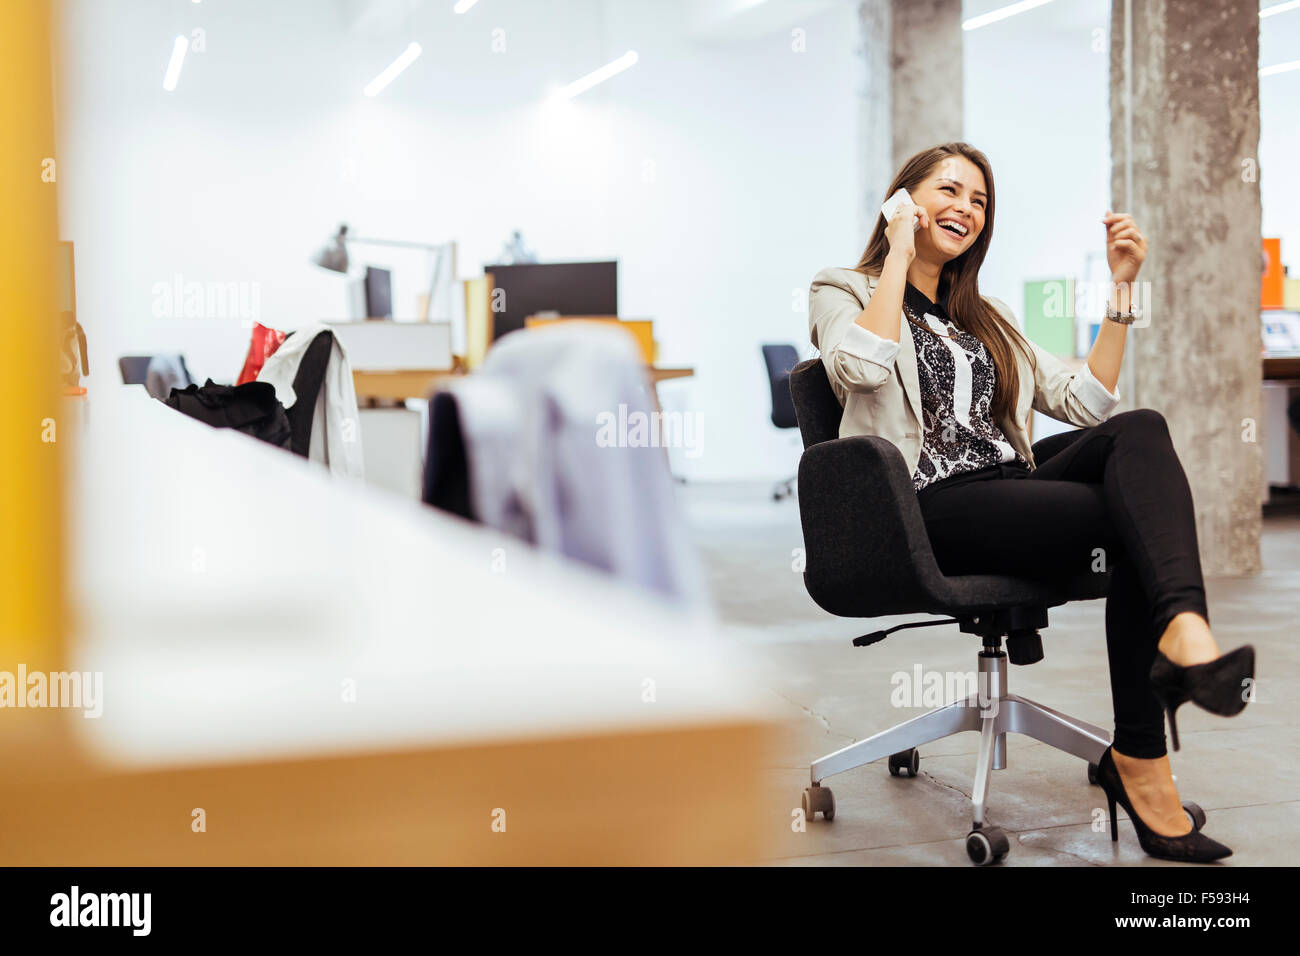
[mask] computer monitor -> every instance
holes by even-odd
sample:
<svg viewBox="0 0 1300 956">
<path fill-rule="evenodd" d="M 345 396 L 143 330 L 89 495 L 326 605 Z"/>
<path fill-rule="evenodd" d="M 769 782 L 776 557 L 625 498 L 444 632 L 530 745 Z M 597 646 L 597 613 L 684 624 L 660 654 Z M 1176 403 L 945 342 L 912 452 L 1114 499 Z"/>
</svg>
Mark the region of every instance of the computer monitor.
<svg viewBox="0 0 1300 956">
<path fill-rule="evenodd" d="M 368 266 L 365 275 L 366 319 L 389 319 L 393 318 L 392 302 L 391 271 L 386 269 Z"/>
<path fill-rule="evenodd" d="M 504 265 L 487 265 L 484 270 L 493 277 L 494 306 L 499 300 L 504 310 L 493 313 L 493 339 L 522 328 L 527 317 L 544 312 L 553 312 L 563 316 L 618 316 L 617 281 L 617 261 L 589 262 Z M 498 300 L 498 290 L 503 290 Z"/>
</svg>

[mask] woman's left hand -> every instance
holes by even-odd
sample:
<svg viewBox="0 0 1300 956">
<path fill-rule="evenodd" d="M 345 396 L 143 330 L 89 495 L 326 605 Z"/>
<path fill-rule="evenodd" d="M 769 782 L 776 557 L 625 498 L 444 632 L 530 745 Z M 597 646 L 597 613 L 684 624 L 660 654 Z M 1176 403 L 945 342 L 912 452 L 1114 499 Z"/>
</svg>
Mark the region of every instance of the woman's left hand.
<svg viewBox="0 0 1300 956">
<path fill-rule="evenodd" d="M 1138 229 L 1131 215 L 1108 210 L 1102 221 L 1107 227 L 1107 258 L 1113 282 L 1133 282 L 1146 256 L 1147 246 L 1146 239 Z"/>
</svg>

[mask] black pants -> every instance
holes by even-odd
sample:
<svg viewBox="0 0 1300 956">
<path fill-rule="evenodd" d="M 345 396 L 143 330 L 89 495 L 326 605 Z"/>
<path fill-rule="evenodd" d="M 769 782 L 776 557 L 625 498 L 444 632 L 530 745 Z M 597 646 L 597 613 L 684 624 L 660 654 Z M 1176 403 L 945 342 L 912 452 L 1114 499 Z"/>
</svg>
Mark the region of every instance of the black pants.
<svg viewBox="0 0 1300 956">
<path fill-rule="evenodd" d="M 1162 415 L 1148 408 L 1118 413 L 1100 425 L 1076 431 L 1071 441 L 1032 471 L 1020 465 L 998 464 L 945 479 L 917 493 L 937 562 L 945 574 L 1002 573 L 1045 579 L 1111 569 L 1112 577 L 1104 615 L 1115 721 L 1114 748 L 1130 757 L 1151 758 L 1166 754 L 1163 715 L 1148 680 L 1159 637 L 1176 614 L 1190 610 L 1208 619 L 1191 492 Z"/>
</svg>

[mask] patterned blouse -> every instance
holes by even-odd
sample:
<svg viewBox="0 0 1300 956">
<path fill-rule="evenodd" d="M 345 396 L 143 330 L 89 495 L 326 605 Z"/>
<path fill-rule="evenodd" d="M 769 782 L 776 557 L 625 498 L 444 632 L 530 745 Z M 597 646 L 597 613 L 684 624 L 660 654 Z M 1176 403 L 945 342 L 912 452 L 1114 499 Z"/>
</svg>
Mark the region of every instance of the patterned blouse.
<svg viewBox="0 0 1300 956">
<path fill-rule="evenodd" d="M 1005 462 L 1029 463 L 1008 442 L 1002 430 L 992 421 L 990 413 L 995 381 L 995 367 L 986 348 L 977 337 L 954 326 L 943 304 L 931 301 L 908 282 L 905 289 L 904 308 L 913 320 L 911 331 L 915 346 L 923 416 L 923 442 L 917 470 L 911 478 L 917 491 L 947 477 Z M 916 327 L 918 323 L 938 334 L 933 334 Z"/>
</svg>

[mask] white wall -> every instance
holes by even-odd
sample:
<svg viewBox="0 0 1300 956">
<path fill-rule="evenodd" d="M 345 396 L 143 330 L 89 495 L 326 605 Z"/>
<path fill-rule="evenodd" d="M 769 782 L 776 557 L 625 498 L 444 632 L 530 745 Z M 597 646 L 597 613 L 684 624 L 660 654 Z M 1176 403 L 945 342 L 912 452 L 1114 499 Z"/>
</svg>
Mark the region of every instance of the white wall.
<svg viewBox="0 0 1300 956">
<path fill-rule="evenodd" d="M 1025 281 L 1084 276 L 1087 253 L 1100 255 L 1100 275 L 1105 276 L 1105 230 L 1100 221 L 1111 201 L 1108 83 L 1109 57 L 1109 0 L 1067 0 L 1047 5 L 964 34 L 963 57 L 965 139 L 986 153 L 992 165 L 998 199 L 993 239 L 980 274 L 980 291 L 1008 302 L 1022 323 Z M 1069 425 L 1034 412 L 1034 439 L 1070 429 Z M 1004 4 L 966 0 L 964 16 L 975 16 Z M 1093 30 L 1103 30 L 1100 44 L 1095 43 Z"/>
<path fill-rule="evenodd" d="M 1024 281 L 1081 275 L 1086 251 L 1104 252 L 1104 228 L 1100 221 L 1110 201 L 1110 158 L 1108 85 L 1108 39 L 1100 52 L 1092 52 L 1092 27 L 1108 28 L 1109 0 L 1063 0 L 964 34 L 964 111 L 965 139 L 986 153 L 993 167 L 997 194 L 997 215 L 992 242 L 980 276 L 981 293 L 1004 299 L 1021 317 Z M 971 17 L 1003 4 L 967 1 L 964 13 Z"/>
<path fill-rule="evenodd" d="M 238 317 L 154 317 L 155 284 L 173 279 L 256 284 L 263 323 L 287 329 L 309 320 L 347 314 L 341 278 L 308 265 L 308 257 L 341 220 L 364 235 L 459 241 L 462 274 L 478 274 L 516 226 L 545 259 L 619 258 L 621 313 L 655 319 L 662 363 L 694 365 L 698 374 L 667 402 L 701 414 L 703 455 L 675 459 L 690 478 L 791 474 L 798 446 L 768 423 L 769 400 L 758 345 L 767 341 L 807 342 L 806 314 L 793 308 L 792 297 L 823 264 L 851 261 L 858 251 L 850 202 L 837 202 L 835 183 L 854 183 L 854 5 L 774 1 L 763 22 L 699 29 L 698 6 L 645 0 L 483 1 L 463 17 L 451 14 L 451 3 L 380 4 L 379 21 L 357 25 L 352 15 L 367 5 L 319 0 L 225 0 L 197 5 L 177 0 L 67 0 L 63 19 L 59 174 L 63 237 L 77 242 L 79 313 L 90 339 L 95 383 L 115 384 L 117 355 L 167 349 L 184 350 L 196 375 L 233 380 L 249 339 Z M 641 57 L 636 67 L 559 110 L 543 104 L 545 93 L 634 48 Z M 379 98 L 366 99 L 361 87 L 413 39 L 422 43 L 424 55 Z M 189 54 L 176 92 L 160 88 L 173 35 L 203 28 L 206 52 Z M 805 29 L 807 53 L 791 52 L 791 26 Z M 504 29 L 505 53 L 491 52 L 495 28 Z"/>
<path fill-rule="evenodd" d="M 1099 220 L 1110 201 L 1109 80 L 1110 0 L 1061 0 L 964 34 L 965 138 L 988 154 L 995 170 L 999 207 L 995 238 L 981 275 L 981 291 L 1004 299 L 1020 313 L 1023 307 L 1023 281 L 1083 273 L 1086 252 L 1104 253 L 1104 232 Z M 1295 188 L 1294 173 L 1300 163 L 1300 71 L 1260 78 L 1261 131 L 1259 153 L 1264 236 L 1282 236 L 1283 257 L 1293 276 L 1300 276 L 1300 189 Z M 1300 9 L 1260 20 L 1260 66 L 1300 59 Z M 1005 5 L 1003 0 L 965 0 L 962 14 L 968 18 Z M 1102 31 L 1101 52 L 1092 49 L 1096 30 Z M 1260 7 L 1273 5 L 1278 0 L 1261 0 Z"/>
</svg>

